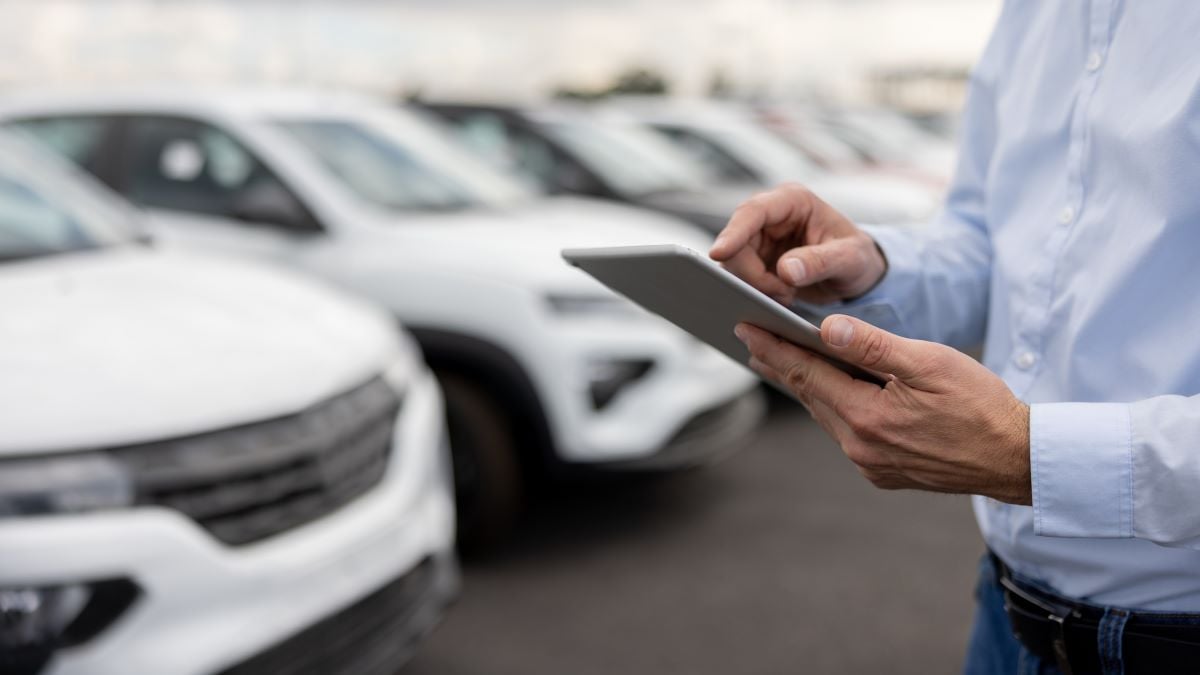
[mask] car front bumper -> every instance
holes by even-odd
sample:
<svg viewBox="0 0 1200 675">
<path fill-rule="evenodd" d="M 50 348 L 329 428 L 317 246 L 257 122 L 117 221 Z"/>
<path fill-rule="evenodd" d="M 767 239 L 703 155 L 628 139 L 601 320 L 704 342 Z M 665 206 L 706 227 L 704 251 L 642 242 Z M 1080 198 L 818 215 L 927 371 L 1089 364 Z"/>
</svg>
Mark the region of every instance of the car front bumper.
<svg viewBox="0 0 1200 675">
<path fill-rule="evenodd" d="M 553 327 L 555 350 L 525 357 L 546 395 L 544 403 L 560 461 L 584 464 L 642 465 L 657 468 L 683 467 L 699 464 L 741 447 L 762 418 L 766 407 L 755 403 L 759 380 L 751 371 L 658 318 L 647 315 L 639 320 L 561 322 Z M 623 387 L 609 403 L 598 408 L 589 397 L 589 364 L 598 361 L 652 363 L 645 375 Z"/>
<path fill-rule="evenodd" d="M 412 620 L 403 631 L 387 623 L 397 641 L 425 633 L 457 591 L 457 573 L 453 563 L 454 525 L 453 496 L 447 467 L 442 399 L 434 378 L 426 371 L 410 387 L 397 420 L 390 464 L 382 481 L 369 492 L 327 516 L 261 542 L 238 547 L 224 546 L 186 516 L 166 508 L 142 508 L 79 515 L 0 521 L 0 586 L 46 586 L 112 578 L 128 578 L 141 588 L 141 596 L 112 626 L 85 644 L 58 652 L 45 671 L 56 675 L 149 673 L 197 675 L 218 672 L 277 650 L 324 621 L 382 596 L 398 604 L 396 593 L 387 593 L 396 583 L 422 589 L 405 602 Z M 408 652 L 399 648 L 388 653 L 387 666 L 397 667 Z M 335 649 L 311 638 L 304 646 L 314 652 Z M 316 634 L 330 640 L 337 636 L 327 629 Z"/>
<path fill-rule="evenodd" d="M 760 388 L 754 388 L 720 405 L 696 414 L 681 427 L 662 448 L 653 454 L 643 458 L 612 463 L 606 466 L 613 469 L 646 470 L 680 469 L 711 463 L 735 452 L 745 445 L 762 422 L 767 410 L 766 396 Z"/>
</svg>

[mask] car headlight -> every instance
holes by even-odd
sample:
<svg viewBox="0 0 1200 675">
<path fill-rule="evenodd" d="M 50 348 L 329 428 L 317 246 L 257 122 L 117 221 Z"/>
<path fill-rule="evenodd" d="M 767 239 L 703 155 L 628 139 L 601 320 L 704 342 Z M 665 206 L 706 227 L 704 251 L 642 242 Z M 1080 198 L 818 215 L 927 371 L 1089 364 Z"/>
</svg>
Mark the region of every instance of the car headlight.
<svg viewBox="0 0 1200 675">
<path fill-rule="evenodd" d="M 639 307 L 627 299 L 614 295 L 550 294 L 545 297 L 548 304 L 553 313 L 563 316 L 604 316 L 624 318 L 635 318 L 643 314 Z"/>
<path fill-rule="evenodd" d="M 0 518 L 71 513 L 126 507 L 134 504 L 134 491 L 131 477 L 116 460 L 101 453 L 76 454 L 0 460 Z"/>
<path fill-rule="evenodd" d="M 138 586 L 125 578 L 50 586 L 0 587 L 0 672 L 15 675 L 34 675 L 42 670 L 57 650 L 86 642 L 107 628 L 131 606 L 140 594 Z"/>
</svg>

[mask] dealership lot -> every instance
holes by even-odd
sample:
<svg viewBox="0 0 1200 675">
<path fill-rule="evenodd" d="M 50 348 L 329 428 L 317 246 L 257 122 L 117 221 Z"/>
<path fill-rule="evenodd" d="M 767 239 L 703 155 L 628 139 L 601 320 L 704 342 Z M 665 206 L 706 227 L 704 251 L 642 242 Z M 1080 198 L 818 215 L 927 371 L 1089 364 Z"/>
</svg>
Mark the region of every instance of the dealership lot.
<svg viewBox="0 0 1200 675">
<path fill-rule="evenodd" d="M 403 675 L 678 673 L 956 673 L 970 626 L 975 563 L 983 548 L 965 497 L 875 491 L 800 408 L 779 404 L 752 445 L 721 465 L 680 476 L 563 489 L 545 498 L 508 552 L 493 560 L 466 565 L 464 596 Z"/>
</svg>

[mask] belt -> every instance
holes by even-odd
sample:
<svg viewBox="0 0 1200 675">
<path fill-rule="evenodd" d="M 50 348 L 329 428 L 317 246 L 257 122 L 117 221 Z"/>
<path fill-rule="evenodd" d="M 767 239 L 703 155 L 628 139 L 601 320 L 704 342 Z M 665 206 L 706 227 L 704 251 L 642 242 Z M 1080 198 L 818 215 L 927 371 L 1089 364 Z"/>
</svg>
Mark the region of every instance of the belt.
<svg viewBox="0 0 1200 675">
<path fill-rule="evenodd" d="M 1015 635 L 1028 651 L 1048 663 L 1055 663 L 1065 675 L 1089 675 L 1094 673 L 1123 672 L 1127 675 L 1164 675 L 1200 673 L 1200 613 L 1141 612 L 1117 608 L 1105 608 L 1066 599 L 1015 578 L 1007 566 L 993 553 L 991 558 L 1004 593 L 1006 610 Z"/>
</svg>

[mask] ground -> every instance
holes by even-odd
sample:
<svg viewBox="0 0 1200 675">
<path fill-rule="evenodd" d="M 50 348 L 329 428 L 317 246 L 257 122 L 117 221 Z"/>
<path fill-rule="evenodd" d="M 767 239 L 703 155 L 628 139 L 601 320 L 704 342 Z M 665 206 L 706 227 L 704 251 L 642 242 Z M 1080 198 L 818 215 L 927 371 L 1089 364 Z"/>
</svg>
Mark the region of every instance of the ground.
<svg viewBox="0 0 1200 675">
<path fill-rule="evenodd" d="M 498 557 L 466 565 L 463 597 L 403 675 L 591 675 L 677 673 L 695 675 L 792 673 L 855 674 L 860 673 L 921 674 L 958 672 L 970 624 L 976 563 L 983 548 L 966 498 L 908 492 L 881 492 L 870 486 L 800 408 L 779 403 L 751 446 L 717 466 L 664 479 L 607 481 L 562 489 L 542 499 L 509 549 Z"/>
</svg>

